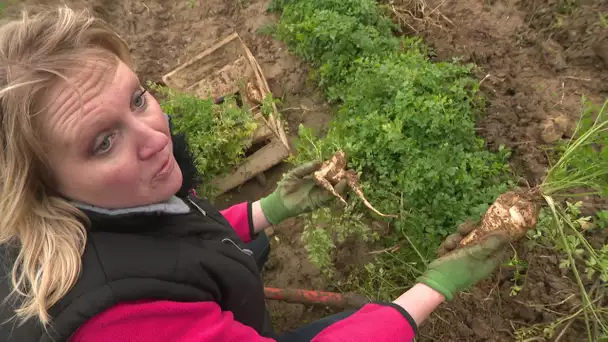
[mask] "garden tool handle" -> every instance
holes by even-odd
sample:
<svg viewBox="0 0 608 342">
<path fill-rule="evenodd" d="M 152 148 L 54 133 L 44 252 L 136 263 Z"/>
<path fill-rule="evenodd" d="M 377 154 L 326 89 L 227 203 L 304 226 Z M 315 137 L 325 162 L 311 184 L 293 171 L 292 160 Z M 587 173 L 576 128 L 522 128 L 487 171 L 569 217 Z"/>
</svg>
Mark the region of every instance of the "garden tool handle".
<svg viewBox="0 0 608 342">
<path fill-rule="evenodd" d="M 283 289 L 267 287 L 264 288 L 265 296 L 268 299 L 310 305 L 320 305 L 343 309 L 346 308 L 359 308 L 364 305 L 371 302 L 368 298 L 356 293 L 340 293 L 319 291 L 298 289 Z"/>
</svg>

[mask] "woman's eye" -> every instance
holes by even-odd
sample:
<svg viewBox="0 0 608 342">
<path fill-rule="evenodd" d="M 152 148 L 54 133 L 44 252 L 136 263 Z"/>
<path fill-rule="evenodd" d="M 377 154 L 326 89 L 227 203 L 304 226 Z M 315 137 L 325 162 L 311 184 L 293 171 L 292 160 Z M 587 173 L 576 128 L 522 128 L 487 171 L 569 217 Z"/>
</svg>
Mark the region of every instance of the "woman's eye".
<svg viewBox="0 0 608 342">
<path fill-rule="evenodd" d="M 146 95 L 147 90 L 143 90 L 143 91 L 135 93 L 135 95 L 132 102 L 132 107 L 135 109 L 139 109 L 145 106 L 146 104 L 146 98 L 145 93 Z"/>
<path fill-rule="evenodd" d="M 111 149 L 113 145 L 114 135 L 112 134 L 113 135 L 108 135 L 104 136 L 102 140 L 96 145 L 94 152 L 97 155 L 106 153 Z"/>
</svg>

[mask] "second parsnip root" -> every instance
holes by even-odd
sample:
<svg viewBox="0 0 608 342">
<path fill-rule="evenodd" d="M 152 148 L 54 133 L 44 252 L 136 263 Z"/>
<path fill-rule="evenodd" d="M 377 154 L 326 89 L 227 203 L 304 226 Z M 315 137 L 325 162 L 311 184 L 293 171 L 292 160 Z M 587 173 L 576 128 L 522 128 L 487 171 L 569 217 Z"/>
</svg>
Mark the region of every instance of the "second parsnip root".
<svg viewBox="0 0 608 342">
<path fill-rule="evenodd" d="M 464 246 L 475 243 L 488 234 L 500 231 L 505 232 L 508 236 L 510 241 L 516 241 L 525 236 L 528 230 L 535 228 L 538 219 L 539 207 L 532 194 L 524 191 L 509 191 L 499 196 L 486 212 L 482 218 L 478 226 L 460 242 L 459 246 Z"/>
</svg>

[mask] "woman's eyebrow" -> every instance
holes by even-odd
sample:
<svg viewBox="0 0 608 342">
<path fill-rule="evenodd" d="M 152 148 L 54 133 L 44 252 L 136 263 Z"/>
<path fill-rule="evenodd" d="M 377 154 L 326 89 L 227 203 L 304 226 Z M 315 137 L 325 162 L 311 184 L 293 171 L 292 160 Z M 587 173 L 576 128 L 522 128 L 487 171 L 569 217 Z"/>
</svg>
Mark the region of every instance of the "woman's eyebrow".
<svg viewBox="0 0 608 342">
<path fill-rule="evenodd" d="M 80 126 L 75 137 L 73 139 L 72 144 L 81 145 L 86 144 L 87 146 L 96 138 L 96 134 L 108 128 L 107 126 L 109 122 L 115 120 L 109 109 L 96 107 L 97 108 L 84 112 L 80 119 Z M 116 92 L 115 95 L 121 97 L 120 99 L 113 99 L 122 106 L 124 102 L 125 110 L 129 108 L 132 100 L 134 92 L 142 88 L 137 78 L 131 78 L 121 86 L 119 86 L 121 89 Z"/>
</svg>

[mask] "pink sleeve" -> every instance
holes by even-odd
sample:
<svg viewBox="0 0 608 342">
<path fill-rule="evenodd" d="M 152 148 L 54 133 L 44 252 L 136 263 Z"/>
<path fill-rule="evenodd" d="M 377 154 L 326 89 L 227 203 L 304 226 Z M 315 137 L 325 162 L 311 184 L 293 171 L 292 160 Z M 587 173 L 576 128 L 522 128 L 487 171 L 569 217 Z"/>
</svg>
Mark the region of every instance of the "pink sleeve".
<svg viewBox="0 0 608 342">
<path fill-rule="evenodd" d="M 104 341 L 127 342 L 163 342 L 167 341 L 184 342 L 254 341 L 270 342 L 275 340 L 260 336 L 254 329 L 234 320 L 232 313 L 223 311 L 215 302 L 200 302 L 192 303 L 161 301 L 141 301 L 118 304 L 89 320 L 70 338 L 69 342 L 100 342 Z M 368 304 L 351 316 L 328 327 L 315 337 L 313 341 L 318 342 L 343 341 L 379 342 L 386 341 L 413 341 L 414 329 L 409 323 L 409 315 L 403 316 L 401 311 L 386 305 Z"/>
<path fill-rule="evenodd" d="M 235 321 L 231 312 L 223 312 L 215 302 L 198 302 L 192 303 L 161 301 L 141 301 L 137 302 L 123 303 L 116 305 L 86 322 L 71 338 L 68 342 L 103 342 L 107 341 L 120 342 L 164 342 L 168 341 L 181 342 L 261 341 L 269 342 L 274 340 L 260 336 L 254 329 Z"/>
<path fill-rule="evenodd" d="M 367 304 L 354 314 L 329 326 L 319 333 L 312 341 L 317 342 L 350 341 L 355 341 L 378 342 L 383 341 L 406 342 L 413 341 L 416 333 L 415 329 L 416 325 L 410 315 L 402 308 L 396 305 Z"/>
<path fill-rule="evenodd" d="M 226 218 L 226 219 L 230 224 L 244 243 L 249 243 L 252 239 L 252 235 L 253 229 L 251 219 L 251 205 L 247 202 L 239 203 L 219 212 Z"/>
</svg>

